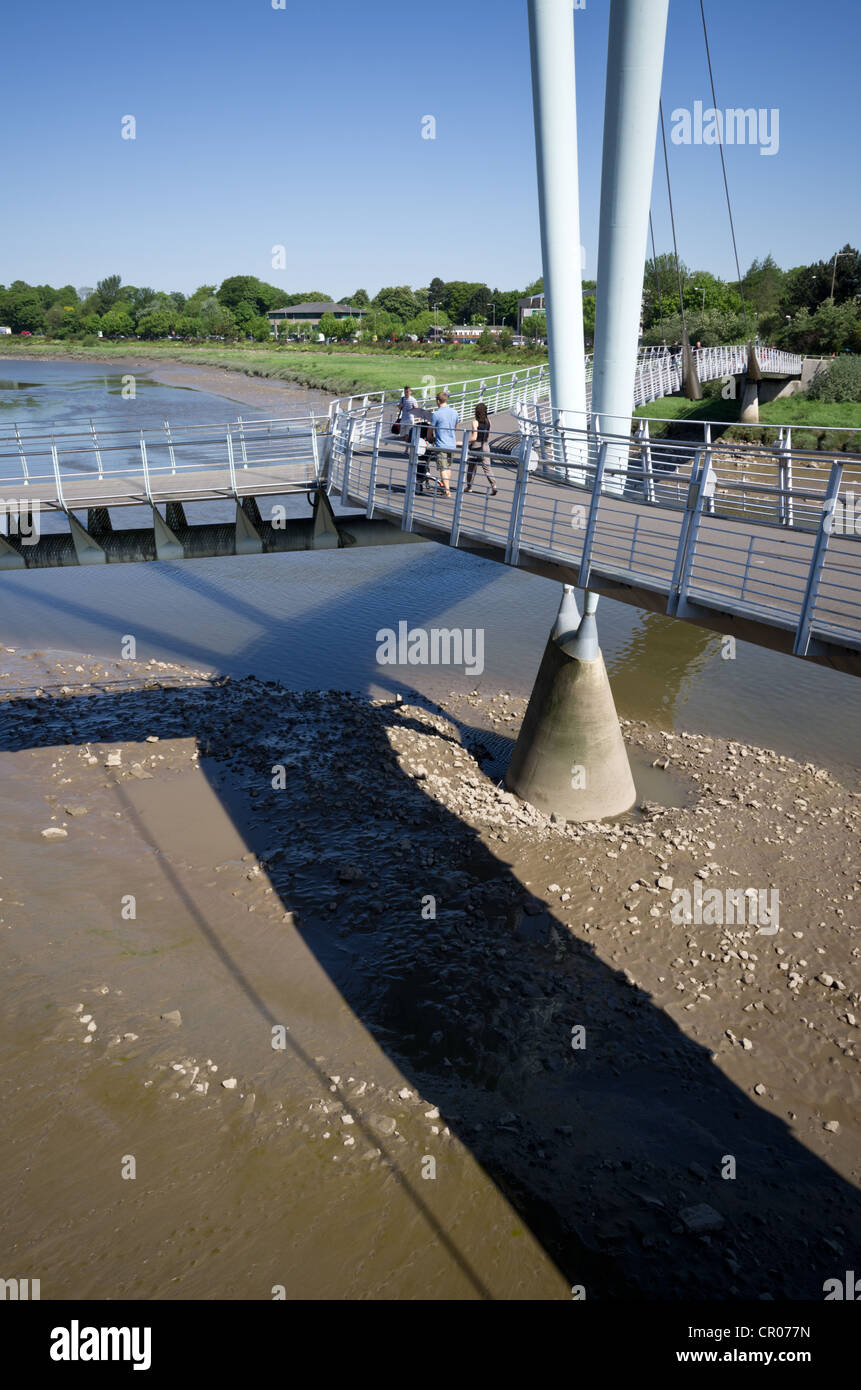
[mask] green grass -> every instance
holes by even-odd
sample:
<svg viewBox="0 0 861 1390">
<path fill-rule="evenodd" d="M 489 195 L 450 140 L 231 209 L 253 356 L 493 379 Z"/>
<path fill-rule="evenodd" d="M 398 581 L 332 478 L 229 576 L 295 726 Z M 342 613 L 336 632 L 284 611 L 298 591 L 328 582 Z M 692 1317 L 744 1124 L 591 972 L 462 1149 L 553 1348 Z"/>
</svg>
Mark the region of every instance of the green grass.
<svg viewBox="0 0 861 1390">
<path fill-rule="evenodd" d="M 23 358 L 85 359 L 94 361 L 135 360 L 182 363 L 204 367 L 218 367 L 268 379 L 290 381 L 342 395 L 358 392 L 399 389 L 409 382 L 416 392 L 479 377 L 491 378 L 514 369 L 510 362 L 484 360 L 473 357 L 470 348 L 463 349 L 462 359 L 439 358 L 432 353 L 354 352 L 293 348 L 184 346 L 132 341 L 103 342 L 93 345 L 40 342 L 26 343 L 12 339 L 0 342 L 0 356 Z"/>
<path fill-rule="evenodd" d="M 676 423 L 709 420 L 726 427 L 718 434 L 722 441 L 773 443 L 777 439 L 779 426 L 792 426 L 794 445 L 799 449 L 861 452 L 861 437 L 848 432 L 854 428 L 861 428 L 861 403 L 827 403 L 796 395 L 778 399 L 760 406 L 760 428 L 738 424 L 739 400 L 723 400 L 720 395 L 711 395 L 696 403 L 677 396 L 665 397 L 636 409 L 636 416 L 656 420 L 670 420 Z M 667 430 L 659 426 L 649 433 L 661 435 Z M 803 428 L 806 424 L 821 427 L 817 429 Z"/>
</svg>

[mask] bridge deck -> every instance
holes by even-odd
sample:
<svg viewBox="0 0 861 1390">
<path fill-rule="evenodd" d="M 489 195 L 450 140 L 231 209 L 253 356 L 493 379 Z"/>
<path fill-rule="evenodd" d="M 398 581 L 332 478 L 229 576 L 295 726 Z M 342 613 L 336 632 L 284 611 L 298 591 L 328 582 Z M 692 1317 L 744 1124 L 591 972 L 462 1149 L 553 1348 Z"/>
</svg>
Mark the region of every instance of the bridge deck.
<svg viewBox="0 0 861 1390">
<path fill-rule="evenodd" d="M 491 558 L 577 582 L 588 546 L 589 583 L 595 590 L 656 597 L 650 605 L 683 617 L 705 609 L 715 616 L 707 625 L 720 627 L 720 615 L 740 620 L 742 630 L 769 627 L 785 635 L 771 644 L 790 650 L 808 599 L 809 579 L 819 543 L 819 529 L 782 528 L 721 512 L 719 497 L 713 514 L 704 510 L 692 528 L 688 477 L 672 475 L 656 480 L 656 502 L 648 502 L 629 490 L 628 495 L 599 494 L 589 530 L 593 489 L 541 470 L 526 475 L 518 501 L 516 463 L 509 455 L 493 454 L 491 463 L 499 493 L 492 496 L 481 468 L 476 470 L 472 492 L 450 497 L 416 494 L 412 502 L 411 529 L 441 542 L 479 550 Z M 808 610 L 812 641 L 861 652 L 861 570 L 858 540 L 854 535 L 832 535 Z M 345 502 L 402 524 L 409 483 L 408 457 L 402 448 L 383 445 L 378 451 L 372 497 L 370 487 L 373 452 L 368 448 L 353 449 L 349 486 L 340 494 Z M 455 457 L 451 478 L 453 494 L 458 487 L 460 460 Z M 520 516 L 513 548 L 513 517 L 519 504 Z M 817 510 L 822 513 L 824 478 Z"/>
</svg>

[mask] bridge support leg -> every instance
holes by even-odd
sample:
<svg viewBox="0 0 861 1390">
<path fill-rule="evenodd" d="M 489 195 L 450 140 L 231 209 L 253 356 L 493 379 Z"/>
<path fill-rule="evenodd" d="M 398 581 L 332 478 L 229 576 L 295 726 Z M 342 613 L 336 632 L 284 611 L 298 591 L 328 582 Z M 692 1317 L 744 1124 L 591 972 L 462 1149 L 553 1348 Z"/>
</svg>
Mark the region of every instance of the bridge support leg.
<svg viewBox="0 0 861 1390">
<path fill-rule="evenodd" d="M 575 630 L 567 632 L 572 596 L 566 588 L 559 615 L 546 647 L 506 777 L 507 789 L 547 814 L 554 813 L 570 821 L 591 821 L 622 814 L 634 805 L 636 792 L 598 639 L 595 615 L 597 596 L 586 592 L 584 617 Z"/>
<path fill-rule="evenodd" d="M 757 381 L 751 380 L 748 375 L 743 377 L 740 423 L 759 424 L 759 385 Z"/>
</svg>

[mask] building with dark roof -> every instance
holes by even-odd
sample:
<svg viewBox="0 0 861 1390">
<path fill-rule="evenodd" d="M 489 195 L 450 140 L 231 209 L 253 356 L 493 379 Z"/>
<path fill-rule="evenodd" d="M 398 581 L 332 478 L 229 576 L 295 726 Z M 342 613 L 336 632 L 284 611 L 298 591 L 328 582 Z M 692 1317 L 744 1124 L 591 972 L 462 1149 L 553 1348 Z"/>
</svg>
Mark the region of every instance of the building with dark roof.
<svg viewBox="0 0 861 1390">
<path fill-rule="evenodd" d="M 324 314 L 331 314 L 336 319 L 355 318 L 358 322 L 367 313 L 367 309 L 336 303 L 314 302 L 305 302 L 269 311 L 267 315 L 271 325 L 275 327 L 282 322 L 300 322 L 318 325 Z"/>
</svg>

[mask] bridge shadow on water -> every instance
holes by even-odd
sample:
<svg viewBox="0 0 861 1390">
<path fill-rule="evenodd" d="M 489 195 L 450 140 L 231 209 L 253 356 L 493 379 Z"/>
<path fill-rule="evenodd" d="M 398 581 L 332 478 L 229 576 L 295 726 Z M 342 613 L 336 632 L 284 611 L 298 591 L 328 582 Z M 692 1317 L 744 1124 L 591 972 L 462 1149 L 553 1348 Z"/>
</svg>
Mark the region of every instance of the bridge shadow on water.
<svg viewBox="0 0 861 1390">
<path fill-rule="evenodd" d="M 529 909 L 541 908 L 504 856 L 399 765 L 390 742 L 439 734 L 420 713 L 382 705 L 369 717 L 363 698 L 333 693 L 322 707 L 315 695 L 285 693 L 274 683 L 252 680 L 197 690 L 150 689 L 8 700 L 0 709 L 0 746 L 11 750 L 55 745 L 58 718 L 68 744 L 140 742 L 149 736 L 197 738 L 202 767 L 306 943 L 357 1018 L 499 1188 L 571 1285 L 585 1285 L 587 1297 L 821 1298 L 823 1282 L 851 1267 L 852 1233 L 858 1230 L 859 1194 L 725 1076 L 651 999 L 552 916 L 542 939 L 529 939 Z M 156 861 L 229 979 L 268 1028 L 292 1021 L 277 988 L 261 984 L 243 956 L 240 930 L 210 920 L 164 854 Z M 489 1297 L 487 1283 L 393 1148 L 350 1099 L 360 1133 L 374 1146 L 428 1226 L 428 1239 L 442 1243 L 476 1297 Z M 705 1202 L 718 1209 L 726 1224 L 715 1234 L 691 1235 L 678 1224 L 678 1210 Z M 289 651 L 312 632 L 320 614 L 311 611 L 276 623 L 278 641 Z M 293 1030 L 287 1044 L 325 1092 L 331 1083 Z M 286 790 L 272 790 L 272 770 L 283 753 L 305 747 L 307 755 L 287 762 Z M 119 780 L 115 795 L 142 838 L 149 834 Z M 349 599 L 337 616 L 345 631 L 367 596 Z M 272 617 L 235 598 L 249 619 L 272 629 Z M 588 1030 L 586 1050 L 571 1050 L 571 1028 L 580 1023 Z M 739 1177 L 725 1182 L 719 1175 L 724 1155 L 734 1155 Z M 437 920 L 423 920 L 420 901 L 430 893 L 437 899 Z M 209 581 L 179 570 L 179 580 L 200 594 Z M 574 884 L 584 846 L 571 846 L 569 876 Z M 286 945 L 281 928 L 271 940 L 273 965 Z M 369 648 L 367 681 L 381 682 Z M 356 879 L 338 875 L 345 862 L 359 866 Z M 375 581 L 391 606 L 390 578 Z M 561 952 L 552 943 L 551 925 L 566 944 Z M 461 723 L 461 739 L 477 732 Z"/>
</svg>

